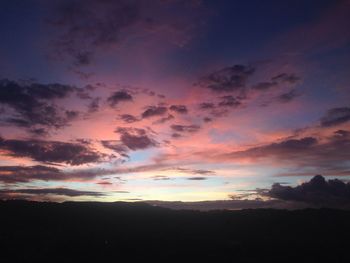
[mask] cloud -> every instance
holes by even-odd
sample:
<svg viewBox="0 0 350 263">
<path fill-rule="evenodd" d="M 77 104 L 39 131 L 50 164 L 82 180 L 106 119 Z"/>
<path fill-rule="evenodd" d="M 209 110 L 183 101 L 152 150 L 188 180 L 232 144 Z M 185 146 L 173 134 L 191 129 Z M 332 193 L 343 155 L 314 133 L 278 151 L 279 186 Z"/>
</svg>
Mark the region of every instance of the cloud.
<svg viewBox="0 0 350 263">
<path fill-rule="evenodd" d="M 172 111 L 174 111 L 181 114 L 187 114 L 188 112 L 188 110 L 186 106 L 184 105 L 171 105 L 169 109 Z"/>
<path fill-rule="evenodd" d="M 214 103 L 204 102 L 199 105 L 200 109 L 206 110 L 207 109 L 213 109 L 215 108 L 215 104 Z"/>
<path fill-rule="evenodd" d="M 79 114 L 79 112 L 77 111 L 71 110 L 67 110 L 66 109 L 65 114 L 68 120 L 73 120 L 77 118 L 78 118 Z"/>
<path fill-rule="evenodd" d="M 151 138 L 147 131 L 145 129 L 133 128 L 121 128 L 121 127 L 116 130 L 116 132 L 120 134 L 120 141 L 131 150 L 140 150 L 158 146 L 158 144 L 155 140 Z"/>
<path fill-rule="evenodd" d="M 70 57 L 74 65 L 81 66 L 90 64 L 96 49 L 110 46 L 114 44 L 119 43 L 121 31 L 131 26 L 141 20 L 139 7 L 136 3 L 128 1 L 97 1 L 93 0 L 81 1 L 63 1 L 55 8 L 53 16 L 49 19 L 49 23 L 57 30 L 61 30 L 61 34 L 53 41 L 53 49 L 62 57 Z"/>
<path fill-rule="evenodd" d="M 0 166 L 0 181 L 4 183 L 8 183 L 27 182 L 34 180 L 54 180 L 61 179 L 63 176 L 59 169 L 52 167 L 45 166 L 39 165 L 34 166 Z"/>
<path fill-rule="evenodd" d="M 260 82 L 252 86 L 252 89 L 260 91 L 266 91 L 272 88 L 279 86 L 279 84 L 288 84 L 293 85 L 299 82 L 301 79 L 300 77 L 293 73 L 286 73 L 284 72 L 273 77 L 268 81 Z"/>
<path fill-rule="evenodd" d="M 133 123 L 139 121 L 140 119 L 133 115 L 129 114 L 123 114 L 121 115 L 120 116 L 120 120 L 121 118 L 124 122 L 129 123 Z"/>
<path fill-rule="evenodd" d="M 46 129 L 42 128 L 33 128 L 29 130 L 29 133 L 34 134 L 32 135 L 40 137 L 44 137 L 48 136 L 48 131 Z"/>
<path fill-rule="evenodd" d="M 244 151 L 234 152 L 230 155 L 233 157 L 242 157 L 259 158 L 263 158 L 273 156 L 280 157 L 288 155 L 289 156 L 296 154 L 302 154 L 302 152 L 308 150 L 317 144 L 317 139 L 312 137 L 307 137 L 299 139 L 293 139 L 287 140 L 280 142 L 258 147 L 251 148 Z"/>
<path fill-rule="evenodd" d="M 230 107 L 235 108 L 241 106 L 242 102 L 241 104 L 240 98 L 239 98 L 229 95 L 221 97 L 220 98 L 221 100 L 218 105 L 221 107 Z"/>
<path fill-rule="evenodd" d="M 55 167 L 50 166 L 38 165 L 33 166 L 0 166 L 0 182 L 8 184 L 25 183 L 38 180 L 43 181 L 69 181 L 73 180 L 84 181 L 90 180 L 95 178 L 95 177 L 113 174 L 115 172 L 103 169 L 89 169 L 71 170 L 73 171 L 65 170 L 61 170 Z"/>
<path fill-rule="evenodd" d="M 42 188 L 38 189 L 30 188 L 21 188 L 19 189 L 4 189 L 0 190 L 0 193 L 3 197 L 4 193 L 5 195 L 14 194 L 19 194 L 40 195 L 55 195 L 73 197 L 84 196 L 97 197 L 101 197 L 106 195 L 105 193 L 93 191 L 83 191 L 66 188 Z"/>
<path fill-rule="evenodd" d="M 111 107 L 115 107 L 118 103 L 123 102 L 132 101 L 133 99 L 132 95 L 130 95 L 127 91 L 123 90 L 118 91 L 114 92 L 111 96 L 107 98 L 107 101 Z"/>
<path fill-rule="evenodd" d="M 108 176 L 120 174 L 140 173 L 154 171 L 171 171 L 179 173 L 203 176 L 215 175 L 215 171 L 185 168 L 179 167 L 175 168 L 169 163 L 154 163 L 150 164 L 130 167 L 116 167 L 112 169 L 91 168 L 75 170 L 61 170 L 55 167 L 39 165 L 33 166 L 0 166 L 0 182 L 9 184 L 14 183 L 24 183 L 36 180 L 47 181 L 72 181 L 70 180 L 86 181 L 94 179 L 97 177 L 102 177 L 102 179 L 110 179 L 102 176 Z M 113 178 L 123 181 L 126 181 L 119 177 L 114 176 Z"/>
<path fill-rule="evenodd" d="M 258 83 L 252 86 L 252 90 L 253 89 L 261 91 L 264 91 L 269 89 L 278 85 L 277 82 L 262 82 Z"/>
<path fill-rule="evenodd" d="M 152 147 L 155 147 L 157 144 L 151 139 L 146 135 L 134 135 L 127 133 L 121 135 L 121 139 L 122 141 L 129 149 L 134 150 L 144 149 Z"/>
<path fill-rule="evenodd" d="M 313 204 L 317 204 L 325 206 L 330 205 L 335 205 L 350 204 L 350 183 L 345 183 L 338 179 L 331 179 L 326 181 L 322 175 L 318 175 L 314 177 L 308 182 L 305 182 L 295 187 L 289 186 L 284 186 L 278 183 L 273 184 L 271 189 L 267 191 L 266 195 L 275 198 L 282 200 L 294 201 L 298 201 Z"/>
<path fill-rule="evenodd" d="M 275 81 L 282 82 L 286 83 L 293 84 L 297 83 L 301 78 L 295 75 L 296 74 L 288 73 L 282 73 L 280 74 L 275 76 L 270 80 Z"/>
<path fill-rule="evenodd" d="M 26 128 L 32 129 L 36 126 L 43 126 L 47 128 L 61 128 L 65 126 L 70 122 L 78 117 L 78 112 L 62 108 L 56 105 L 55 102 L 67 98 L 73 93 L 77 94 L 83 90 L 72 86 L 53 83 L 55 84 L 44 84 L 29 82 L 25 82 L 21 83 L 4 79 L 0 81 L 0 104 L 4 106 L 5 112 L 1 121 L 4 123 Z"/>
<path fill-rule="evenodd" d="M 197 84 L 199 86 L 211 90 L 211 91 L 220 93 L 223 92 L 235 92 L 244 93 L 246 86 L 248 78 L 254 73 L 255 69 L 249 66 L 241 65 L 235 65 L 230 67 L 226 67 L 202 77 Z"/>
<path fill-rule="evenodd" d="M 155 176 L 153 176 L 152 179 L 156 181 L 160 181 L 171 180 L 171 178 L 167 176 L 157 175 Z"/>
<path fill-rule="evenodd" d="M 48 24 L 52 27 L 54 32 L 50 44 L 52 56 L 62 60 L 68 60 L 70 64 L 77 67 L 86 66 L 91 64 L 100 52 L 120 46 L 128 41 L 142 37 L 143 41 L 149 38 L 161 39 L 180 46 L 186 44 L 191 38 L 195 23 L 195 7 L 179 1 L 152 1 L 106 0 L 102 1 L 96 0 L 75 0 L 73 1 L 60 1 L 55 5 L 51 5 L 52 9 L 50 16 L 47 20 Z M 181 10 L 177 12 L 173 10 Z"/>
<path fill-rule="evenodd" d="M 142 118 L 148 118 L 157 116 L 161 116 L 167 113 L 167 108 L 163 106 L 150 106 L 141 114 Z"/>
<path fill-rule="evenodd" d="M 340 107 L 338 108 L 333 108 L 327 111 L 327 113 L 321 118 L 320 123 L 321 121 L 321 126 L 325 127 L 329 127 L 334 126 L 350 121 L 350 107 Z"/>
<path fill-rule="evenodd" d="M 39 162 L 50 163 L 63 163 L 71 165 L 78 165 L 90 163 L 95 163 L 101 161 L 104 155 L 90 148 L 86 145 L 81 143 L 74 143 L 54 141 L 32 140 L 8 140 L 0 138 L 0 149 L 4 155 L 8 155 L 14 157 L 27 157 Z"/>
<path fill-rule="evenodd" d="M 296 98 L 300 96 L 300 94 L 296 92 L 296 90 L 294 89 L 282 94 L 277 97 L 278 101 L 283 102 L 281 103 L 286 103 L 290 102 Z"/>
<path fill-rule="evenodd" d="M 175 131 L 176 132 L 182 132 L 193 133 L 199 131 L 200 127 L 199 125 L 185 125 L 173 124 L 175 125 L 171 125 L 171 129 Z"/>
<path fill-rule="evenodd" d="M 207 178 L 205 177 L 191 177 L 187 178 L 187 180 L 191 180 L 198 181 L 207 180 Z"/>
<path fill-rule="evenodd" d="M 172 135 L 172 138 L 176 138 L 174 139 L 182 137 L 182 135 L 178 133 L 172 133 L 171 137 Z"/>
<path fill-rule="evenodd" d="M 117 153 L 124 157 L 129 158 L 128 154 L 129 148 L 122 143 L 121 141 L 115 140 L 102 140 L 101 143 L 105 148 L 112 150 Z"/>
<path fill-rule="evenodd" d="M 195 85 L 213 91 L 215 94 L 220 93 L 231 93 L 231 94 L 215 98 L 212 98 L 213 102 L 204 102 L 199 104 L 199 109 L 204 110 L 211 110 L 211 115 L 217 117 L 225 116 L 229 113 L 230 109 L 235 109 L 244 104 L 249 106 L 249 103 L 260 102 L 264 106 L 277 102 L 287 103 L 292 101 L 300 95 L 295 89 L 285 91 L 286 87 L 290 89 L 290 86 L 295 84 L 301 79 L 293 73 L 282 73 L 269 79 L 268 81 L 260 81 L 253 85 L 249 84 L 253 80 L 253 76 L 256 70 L 254 67 L 241 65 L 236 65 L 232 67 L 227 67 L 202 77 Z M 221 111 L 216 108 L 221 106 Z M 226 109 L 222 111 L 222 107 L 226 107 Z M 285 93 L 280 94 L 281 90 Z"/>
<path fill-rule="evenodd" d="M 75 56 L 75 60 L 74 64 L 77 66 L 89 65 L 91 62 L 93 58 L 93 53 L 88 51 L 78 51 L 73 55 Z"/>
<path fill-rule="evenodd" d="M 197 169 L 193 169 L 178 167 L 174 168 L 169 169 L 172 170 L 173 170 L 178 172 L 191 174 L 206 175 L 213 175 L 216 173 L 213 171 L 209 170 Z"/>
<path fill-rule="evenodd" d="M 168 116 L 162 118 L 152 123 L 155 124 L 162 124 L 175 118 L 172 114 L 168 114 Z"/>
<path fill-rule="evenodd" d="M 292 166 L 296 168 L 303 168 L 305 172 L 309 168 L 316 169 L 326 175 L 350 175 L 350 169 L 348 160 L 350 159 L 350 132 L 343 130 L 337 130 L 331 137 L 319 139 L 314 137 L 306 137 L 298 139 L 288 139 L 262 146 L 252 147 L 242 151 L 237 151 L 226 154 L 220 155 L 220 158 L 237 159 L 249 159 L 255 162 L 262 161 L 276 161 L 285 165 Z"/>
<path fill-rule="evenodd" d="M 99 104 L 100 102 L 100 98 L 96 98 L 92 99 L 88 106 L 88 113 L 93 113 L 98 111 L 100 106 Z"/>
</svg>

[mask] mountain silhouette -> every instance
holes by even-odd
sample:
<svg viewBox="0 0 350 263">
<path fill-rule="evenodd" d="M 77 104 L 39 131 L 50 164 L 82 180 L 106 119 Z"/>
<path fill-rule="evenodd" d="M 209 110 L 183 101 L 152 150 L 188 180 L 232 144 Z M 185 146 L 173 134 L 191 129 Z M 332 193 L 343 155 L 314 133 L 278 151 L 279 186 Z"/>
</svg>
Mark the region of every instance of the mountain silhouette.
<svg viewBox="0 0 350 263">
<path fill-rule="evenodd" d="M 88 260 L 98 262 L 128 262 L 132 260 L 163 261 L 176 260 L 198 262 L 204 260 L 212 262 L 349 262 L 348 248 L 350 243 L 349 238 L 348 223 L 350 219 L 350 211 L 329 209 L 280 210 L 274 209 L 253 209 L 233 211 L 212 211 L 204 212 L 188 210 L 173 210 L 142 203 L 126 203 L 70 202 L 60 203 L 19 201 L 0 201 L 0 242 L 2 262 L 33 262 L 37 261 L 58 262 L 83 262 Z"/>
</svg>

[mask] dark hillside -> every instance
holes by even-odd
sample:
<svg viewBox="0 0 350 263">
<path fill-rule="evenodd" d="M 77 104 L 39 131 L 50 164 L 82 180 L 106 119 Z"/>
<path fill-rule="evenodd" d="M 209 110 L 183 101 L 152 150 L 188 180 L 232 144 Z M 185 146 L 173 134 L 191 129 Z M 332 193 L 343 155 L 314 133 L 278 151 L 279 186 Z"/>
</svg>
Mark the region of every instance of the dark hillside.
<svg viewBox="0 0 350 263">
<path fill-rule="evenodd" d="M 177 211 L 152 206 L 142 203 L 95 203 L 85 202 L 49 203 L 42 203 L 22 201 L 0 201 L 1 227 L 0 232 L 1 254 L 5 262 L 28 262 L 32 259 L 66 262 L 92 260 L 96 262 L 126 262 L 120 258 L 147 260 L 166 259 L 205 259 L 214 262 L 320 262 L 349 262 L 350 257 L 348 253 L 350 212 L 341 210 L 313 209 L 292 211 L 261 209 L 254 210 L 201 212 L 195 211 Z"/>
</svg>

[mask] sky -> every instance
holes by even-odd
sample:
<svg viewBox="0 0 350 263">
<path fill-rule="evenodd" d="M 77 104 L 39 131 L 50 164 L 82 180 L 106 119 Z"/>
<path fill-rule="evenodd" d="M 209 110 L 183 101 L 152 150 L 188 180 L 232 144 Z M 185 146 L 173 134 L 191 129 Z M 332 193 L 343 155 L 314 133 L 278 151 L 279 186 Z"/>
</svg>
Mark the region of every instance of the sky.
<svg viewBox="0 0 350 263">
<path fill-rule="evenodd" d="M 220 200 L 265 202 L 280 201 L 302 201 L 308 203 L 337 199 L 350 200 L 350 117 L 350 2 L 330 0 L 285 1 L 133 0 L 52 0 L 3 0 L 0 5 L 0 199 L 19 198 L 43 201 L 127 201 L 150 200 L 191 202 Z"/>
</svg>

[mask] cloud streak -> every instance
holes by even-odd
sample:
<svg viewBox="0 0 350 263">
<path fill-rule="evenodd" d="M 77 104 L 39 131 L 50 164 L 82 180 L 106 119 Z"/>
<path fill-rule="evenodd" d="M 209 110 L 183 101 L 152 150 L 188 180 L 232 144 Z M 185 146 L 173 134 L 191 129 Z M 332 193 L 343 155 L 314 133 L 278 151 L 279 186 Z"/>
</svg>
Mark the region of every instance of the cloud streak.
<svg viewBox="0 0 350 263">
<path fill-rule="evenodd" d="M 61 163 L 68 164 L 73 166 L 85 164 L 90 163 L 94 163 L 102 161 L 104 155 L 96 151 L 81 143 L 74 143 L 54 141 L 32 140 L 16 140 L 12 139 L 8 140 L 0 138 L 0 150 L 3 151 L 3 154 L 15 157 L 26 157 L 39 162 L 48 163 Z"/>
<path fill-rule="evenodd" d="M 77 197 L 81 196 L 98 197 L 102 197 L 106 195 L 105 193 L 92 191 L 83 191 L 66 188 L 43 188 L 37 189 L 24 188 L 20 189 L 10 189 L 0 190 L 0 195 L 4 195 L 11 196 L 11 194 L 16 194 L 37 195 L 55 195 L 60 196 Z"/>
</svg>

